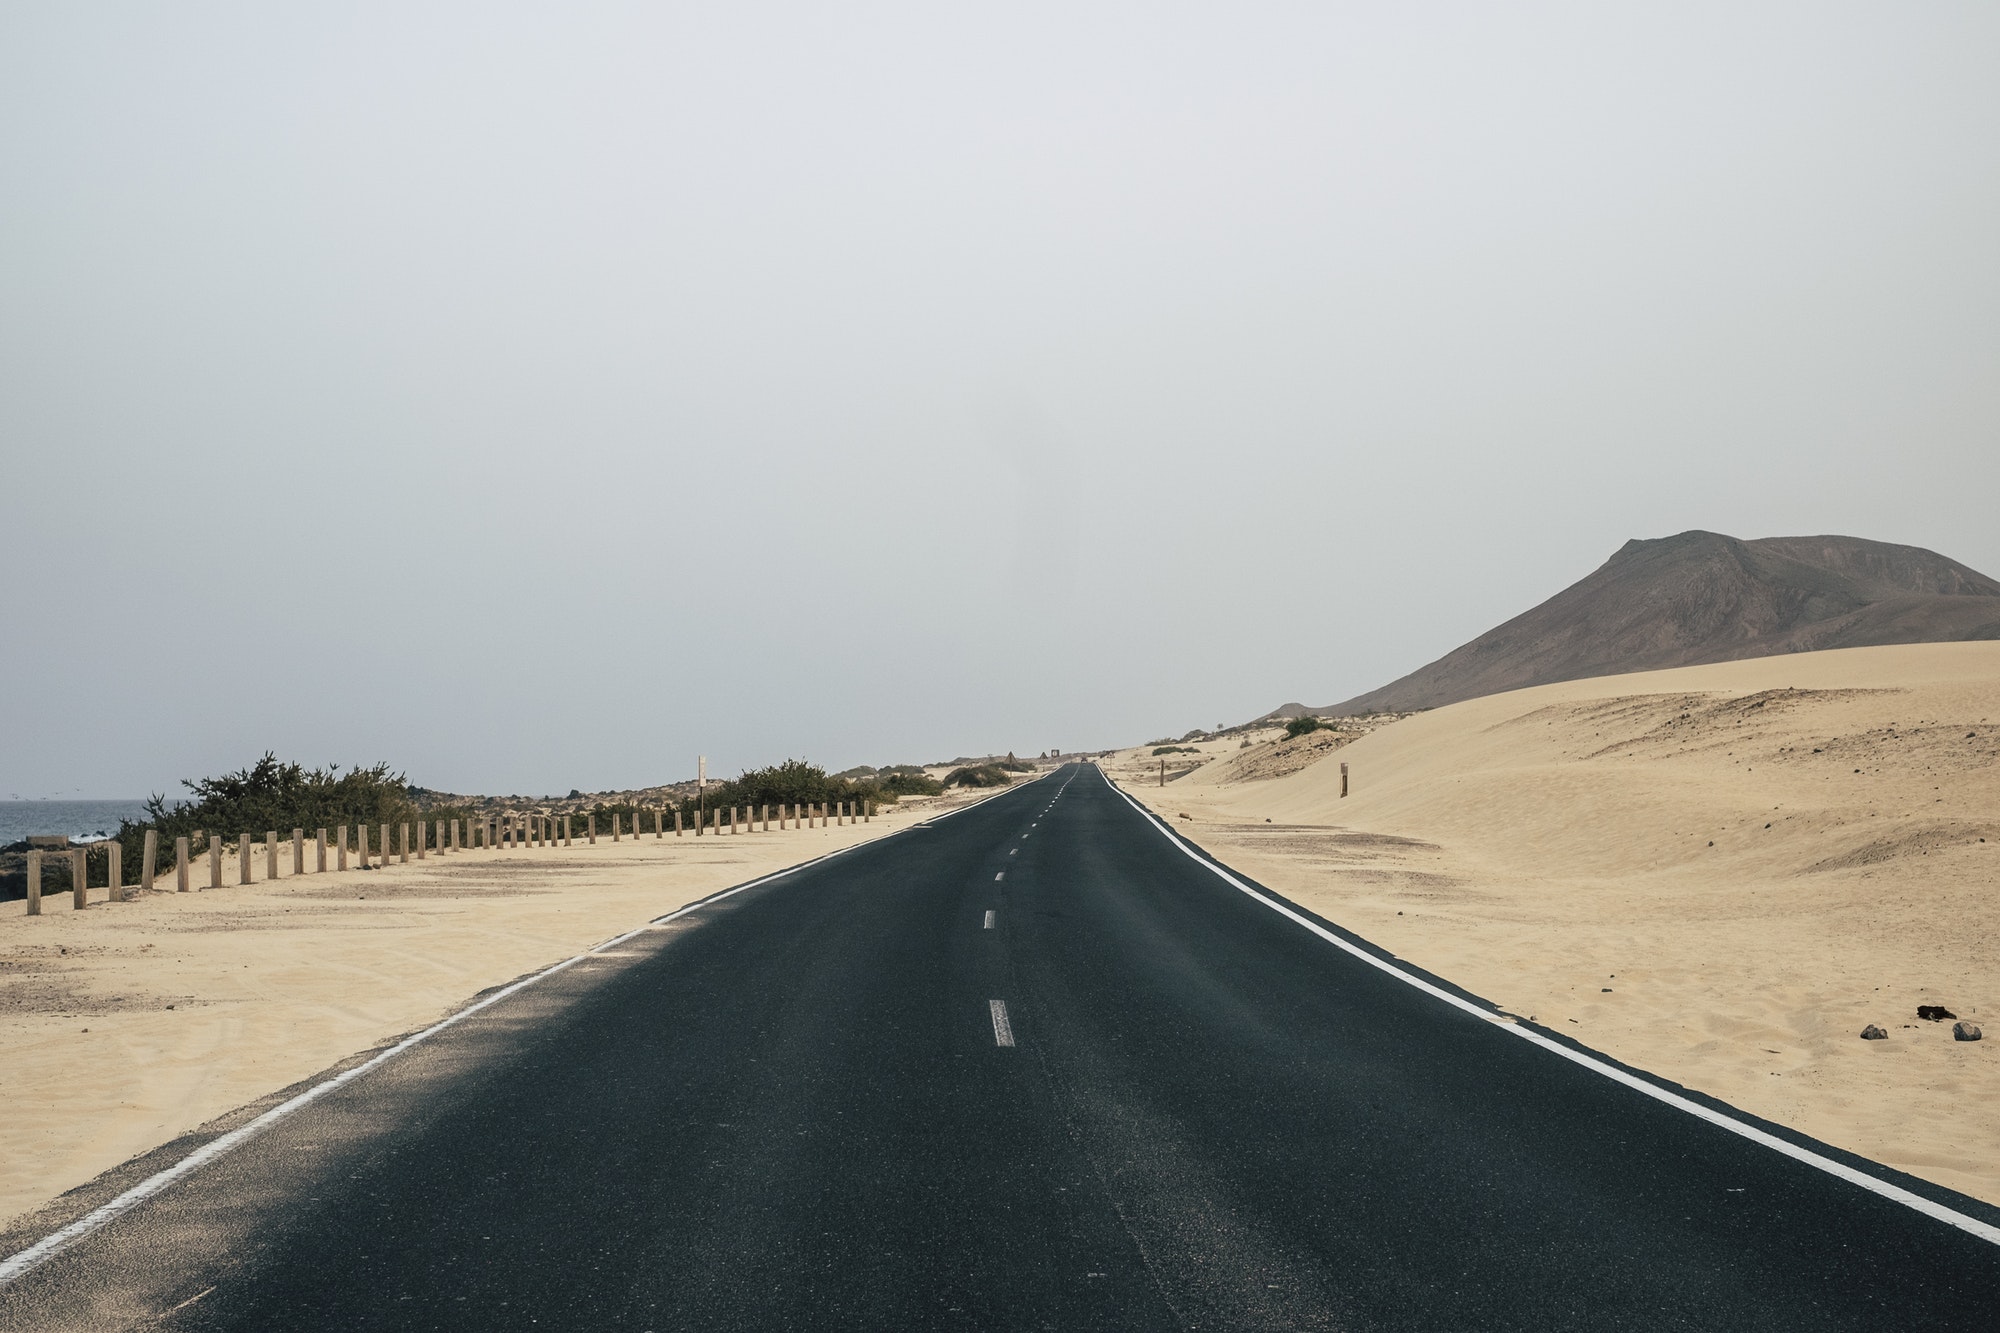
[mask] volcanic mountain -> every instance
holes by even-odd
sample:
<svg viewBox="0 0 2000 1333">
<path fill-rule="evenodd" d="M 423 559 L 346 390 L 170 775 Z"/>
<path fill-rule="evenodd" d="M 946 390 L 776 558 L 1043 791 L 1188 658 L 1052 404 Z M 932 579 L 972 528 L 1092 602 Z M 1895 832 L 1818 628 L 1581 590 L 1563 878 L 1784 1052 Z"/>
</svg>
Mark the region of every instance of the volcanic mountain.
<svg viewBox="0 0 2000 1333">
<path fill-rule="evenodd" d="M 1702 530 L 1654 540 L 1630 540 L 1595 572 L 1539 605 L 1397 681 L 1334 706 L 1310 711 L 1329 715 L 1419 709 L 1556 681 L 1832 648 L 2000 638 L 2000 582 L 1927 549 L 1839 536 L 1785 537 L 1743 540 Z"/>
</svg>

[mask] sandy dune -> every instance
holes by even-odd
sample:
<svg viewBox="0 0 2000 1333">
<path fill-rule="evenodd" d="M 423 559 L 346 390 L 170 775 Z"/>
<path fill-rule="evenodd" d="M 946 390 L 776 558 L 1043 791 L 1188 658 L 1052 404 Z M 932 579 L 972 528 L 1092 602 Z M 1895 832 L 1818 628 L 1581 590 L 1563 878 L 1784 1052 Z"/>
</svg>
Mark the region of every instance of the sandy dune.
<svg viewBox="0 0 2000 1333">
<path fill-rule="evenodd" d="M 235 887 L 234 860 L 225 860 L 228 888 L 110 904 L 100 888 L 87 911 L 73 911 L 67 894 L 45 900 L 45 915 L 28 918 L 18 900 L 0 908 L 0 1096 L 10 1127 L 0 1146 L 0 1219 L 12 1220 L 129 1158 L 388 1039 L 435 1021 L 481 991 L 556 961 L 731 884 L 906 827 L 930 814 L 992 793 L 907 803 L 864 824 L 726 836 L 601 839 L 594 845 L 458 853 L 371 871 L 329 872 Z M 290 847 L 283 845 L 280 872 L 290 870 Z"/>
<path fill-rule="evenodd" d="M 1216 758 L 1161 789 L 1149 750 L 1127 751 L 1106 763 L 1115 776 L 1208 848 L 1282 892 L 1429 969 L 1620 1058 L 1836 1144 L 2000 1204 L 2000 677 L 2000 642 L 1857 648 L 1574 681 L 1478 699 L 1397 721 L 1291 772 L 1228 743 L 1202 746 Z M 1950 1025 L 1917 1021 L 1918 1004 L 1940 1004 L 1988 1028 L 1985 1042 L 1954 1042 Z M 1339 762 L 1350 765 L 1353 795 L 1339 799 Z M 1886 1042 L 1857 1039 L 1871 1021 L 1890 1031 Z"/>
</svg>

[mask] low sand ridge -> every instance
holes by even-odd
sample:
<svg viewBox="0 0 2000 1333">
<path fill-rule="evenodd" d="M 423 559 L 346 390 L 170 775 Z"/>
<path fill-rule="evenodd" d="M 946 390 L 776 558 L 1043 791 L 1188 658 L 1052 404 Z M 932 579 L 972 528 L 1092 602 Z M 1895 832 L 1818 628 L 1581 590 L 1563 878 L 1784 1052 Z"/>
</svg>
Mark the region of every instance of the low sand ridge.
<svg viewBox="0 0 2000 1333">
<path fill-rule="evenodd" d="M 1121 752 L 1105 764 L 1130 790 L 1228 863 L 1420 966 L 1619 1058 L 1826 1141 L 1997 1204 L 2000 1200 L 2000 719 L 2000 642 L 1865 647 L 1568 682 L 1482 698 L 1402 719 L 1293 768 L 1275 741 L 1207 743 L 1208 763 L 1161 789 L 1149 749 Z M 1985 1042 L 1954 1042 L 1950 1025 L 1918 1022 L 1918 1004 L 1941 1004 L 1989 1029 Z M 1353 794 L 1339 798 L 1339 762 L 1350 765 Z M 1857 1039 L 1868 1022 L 1889 1030 L 1886 1042 Z"/>
<path fill-rule="evenodd" d="M 228 888 L 182 894 L 160 891 L 115 905 L 98 889 L 88 910 L 74 911 L 67 894 L 45 899 L 43 916 L 27 917 L 20 902 L 0 905 L 0 1089 L 10 1124 L 0 1151 L 0 1228 L 134 1156 L 459 1008 L 478 992 L 537 970 L 711 893 L 825 853 L 894 832 L 942 810 L 994 794 L 985 792 L 907 803 L 866 823 L 721 836 L 639 836 L 587 845 L 453 853 L 376 869 L 290 876 L 290 845 L 282 845 L 279 880 L 236 886 L 233 858 L 225 860 Z M 197 861 L 195 883 L 206 883 L 206 862 Z"/>
</svg>

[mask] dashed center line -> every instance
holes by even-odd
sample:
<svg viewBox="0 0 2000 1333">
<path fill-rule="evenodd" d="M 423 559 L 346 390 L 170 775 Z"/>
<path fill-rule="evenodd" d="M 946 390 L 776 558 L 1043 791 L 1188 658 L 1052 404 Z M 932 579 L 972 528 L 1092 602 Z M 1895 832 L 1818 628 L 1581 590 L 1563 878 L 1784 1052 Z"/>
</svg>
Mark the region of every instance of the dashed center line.
<svg viewBox="0 0 2000 1333">
<path fill-rule="evenodd" d="M 996 873 L 994 877 L 995 882 L 1001 881 L 1004 877 L 1004 871 Z"/>
<path fill-rule="evenodd" d="M 1010 849 L 1008 854 L 1011 856 L 1017 854 L 1018 849 Z"/>
<path fill-rule="evenodd" d="M 994 928 L 995 924 L 996 912 L 990 909 L 984 913 L 984 923 L 983 928 L 989 930 Z"/>
<path fill-rule="evenodd" d="M 1009 1048 L 1016 1046 L 1005 1002 L 997 999 L 989 1001 L 992 1022 L 997 1046 Z"/>
</svg>

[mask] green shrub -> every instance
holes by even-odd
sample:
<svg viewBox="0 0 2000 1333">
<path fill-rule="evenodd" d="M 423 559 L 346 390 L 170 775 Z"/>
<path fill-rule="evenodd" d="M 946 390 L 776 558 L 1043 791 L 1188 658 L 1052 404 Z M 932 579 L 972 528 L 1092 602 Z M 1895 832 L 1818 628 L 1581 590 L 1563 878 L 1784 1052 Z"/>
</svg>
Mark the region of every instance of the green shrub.
<svg viewBox="0 0 2000 1333">
<path fill-rule="evenodd" d="M 1167 744 L 1158 746 L 1152 750 L 1152 755 L 1156 757 L 1176 753 L 1200 753 L 1198 747 Z"/>
<path fill-rule="evenodd" d="M 703 804 L 709 810 L 745 807 L 758 810 L 765 805 L 782 806 L 874 801 L 878 806 L 893 804 L 903 795 L 935 795 L 943 790 L 942 785 L 924 775 L 922 769 L 901 765 L 866 778 L 827 774 L 823 768 L 797 758 L 773 766 L 747 771 L 735 779 L 709 786 L 704 800 L 689 796 L 679 804 L 684 817 L 690 824 Z"/>
<path fill-rule="evenodd" d="M 996 765 L 983 765 L 974 767 L 961 767 L 953 770 L 942 782 L 945 788 L 956 787 L 985 788 L 1008 785 L 1012 780 L 1008 773 Z"/>
<path fill-rule="evenodd" d="M 269 751 L 252 766 L 220 777 L 182 781 L 192 799 L 169 806 L 163 793 L 149 798 L 144 819 L 122 823 L 118 836 L 127 873 L 136 880 L 142 864 L 144 834 L 149 827 L 158 833 L 156 872 L 172 867 L 175 838 L 190 836 L 191 854 L 205 847 L 200 832 L 227 840 L 246 832 L 257 838 L 274 829 L 286 840 L 294 827 L 308 831 L 366 824 L 372 827 L 467 817 L 467 809 L 421 801 L 400 773 L 392 772 L 386 762 L 341 773 L 336 766 L 310 770 L 295 762 L 280 762 Z"/>
<path fill-rule="evenodd" d="M 932 796 L 941 794 L 944 789 L 944 783 L 930 777 L 921 770 L 913 772 L 895 772 L 886 774 L 880 781 L 880 787 L 890 801 L 903 796 Z"/>
<path fill-rule="evenodd" d="M 1319 718 L 1311 716 L 1305 716 L 1289 720 L 1284 728 L 1287 739 L 1293 739 L 1320 729 L 1322 724 Z"/>
</svg>

